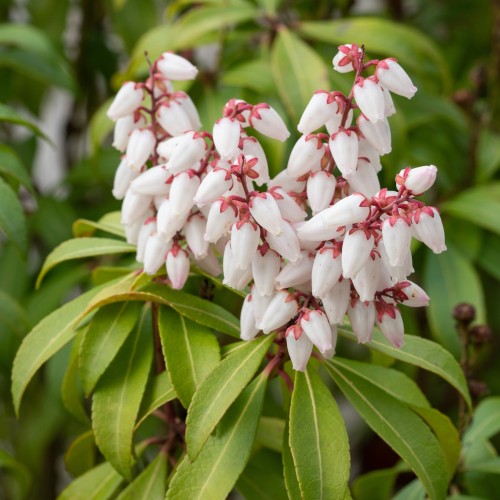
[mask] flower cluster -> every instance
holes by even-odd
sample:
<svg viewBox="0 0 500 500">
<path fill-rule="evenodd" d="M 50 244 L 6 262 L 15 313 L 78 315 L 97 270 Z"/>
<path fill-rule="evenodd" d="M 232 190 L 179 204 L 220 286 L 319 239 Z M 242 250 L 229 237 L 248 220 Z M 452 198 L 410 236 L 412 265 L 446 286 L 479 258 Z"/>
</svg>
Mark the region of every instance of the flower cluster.
<svg viewBox="0 0 500 500">
<path fill-rule="evenodd" d="M 438 170 L 433 165 L 404 169 L 396 176 L 394 191 L 380 186 L 377 173 L 381 168 L 380 157 L 391 151 L 391 134 L 387 118 L 395 112 L 391 92 L 411 99 L 416 90 L 407 74 L 394 59 L 364 61 L 364 50 L 354 45 L 342 45 L 333 60 L 335 71 L 356 73 L 350 94 L 320 90 L 313 95 L 296 128 L 302 135 L 292 149 L 286 169 L 271 180 L 264 150 L 252 133 L 250 129 L 284 142 L 290 134 L 276 110 L 264 103 L 254 105 L 233 98 L 224 106 L 223 115 L 214 125 L 212 132 L 201 131 L 197 111 L 186 93 L 173 91 L 171 80 L 193 79 L 198 70 L 186 60 L 167 52 L 151 66 L 150 77 L 145 84 L 125 83 L 107 113 L 116 122 L 114 147 L 125 153 L 116 174 L 113 194 L 123 200 L 122 217 L 129 241 L 137 244 L 137 260 L 144 263 L 144 272 L 154 274 L 165 264 L 171 287 L 182 288 L 188 276 L 191 258 L 201 268 L 214 275 L 220 274 L 218 255 L 222 257 L 224 284 L 239 290 L 249 289 L 241 311 L 241 338 L 251 340 L 260 332 L 278 331 L 286 344 L 294 369 L 304 370 L 314 346 L 326 358 L 334 354 L 338 327 L 347 315 L 359 343 L 370 342 L 375 323 L 394 346 L 402 347 L 404 331 L 399 305 L 416 307 L 428 305 L 428 296 L 420 287 L 406 278 L 413 272 L 410 245 L 413 236 L 438 253 L 446 249 L 439 211 L 414 198 L 432 187 Z M 372 76 L 362 76 L 374 68 Z"/>
</svg>

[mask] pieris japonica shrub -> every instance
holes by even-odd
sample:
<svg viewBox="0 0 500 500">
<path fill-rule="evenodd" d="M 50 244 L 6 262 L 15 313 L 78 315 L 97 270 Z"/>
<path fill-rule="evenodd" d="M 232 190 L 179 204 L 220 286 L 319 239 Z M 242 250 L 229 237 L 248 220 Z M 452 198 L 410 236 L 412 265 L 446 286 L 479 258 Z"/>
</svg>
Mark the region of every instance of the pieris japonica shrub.
<svg viewBox="0 0 500 500">
<path fill-rule="evenodd" d="M 353 74 L 350 93 L 320 89 L 312 95 L 296 127 L 302 136 L 291 146 L 286 168 L 272 179 L 266 154 L 255 133 L 283 143 L 291 135 L 278 112 L 266 102 L 250 103 L 236 97 L 227 102 L 215 124 L 202 124 L 195 105 L 187 93 L 175 89 L 175 81 L 196 79 L 198 69 L 183 57 L 167 52 L 151 64 L 147 81 L 123 83 L 107 112 L 115 122 L 113 146 L 123 154 L 115 175 L 112 195 L 122 201 L 121 210 L 87 226 L 119 237 L 83 237 L 65 243 L 49 256 L 39 279 L 58 262 L 82 256 L 130 253 L 136 258 L 108 271 L 101 283 L 41 321 L 21 345 L 13 368 L 13 392 L 16 409 L 32 376 L 43 363 L 73 338 L 74 345 L 65 384 L 74 388 L 80 383 L 86 397 L 66 394 L 70 411 L 90 427 L 84 439 L 88 446 L 96 445 L 104 460 L 71 483 L 60 496 L 69 499 L 98 489 L 103 498 L 225 498 L 235 488 L 247 498 L 257 498 L 263 483 L 272 498 L 349 499 L 350 462 L 349 439 L 337 401 L 348 401 L 366 423 L 403 459 L 402 467 L 418 476 L 418 486 L 432 498 L 444 498 L 458 460 L 458 434 L 449 419 L 431 407 L 417 385 L 402 372 L 366 361 L 362 344 L 393 359 L 419 366 L 445 378 L 469 402 L 464 376 L 455 359 L 438 344 L 404 333 L 401 308 L 427 306 L 430 297 L 412 280 L 412 239 L 420 241 L 436 254 L 447 250 L 439 211 L 418 198 L 432 187 L 438 171 L 434 165 L 402 168 L 390 186 L 381 186 L 377 174 L 391 148 L 391 117 L 396 111 L 391 94 L 412 98 L 417 89 L 396 59 L 366 60 L 362 46 L 341 45 L 333 60 L 334 71 Z"/>
</svg>

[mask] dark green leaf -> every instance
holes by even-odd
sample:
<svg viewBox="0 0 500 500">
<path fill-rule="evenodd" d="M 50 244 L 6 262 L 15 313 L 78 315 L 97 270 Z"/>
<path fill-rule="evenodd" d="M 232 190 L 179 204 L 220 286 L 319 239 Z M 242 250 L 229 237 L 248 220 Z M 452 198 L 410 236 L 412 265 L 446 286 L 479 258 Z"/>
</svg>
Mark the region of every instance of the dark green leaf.
<svg viewBox="0 0 500 500">
<path fill-rule="evenodd" d="M 13 149 L 3 144 L 0 144 L 0 173 L 4 174 L 22 184 L 32 191 L 33 189 L 30 177 L 20 158 Z"/>
<path fill-rule="evenodd" d="M 93 467 L 95 463 L 96 453 L 95 439 L 92 430 L 89 430 L 75 438 L 66 451 L 64 457 L 64 461 L 66 468 L 71 475 L 75 477 L 82 475 Z"/>
<path fill-rule="evenodd" d="M 94 392 L 92 408 L 92 422 L 97 444 L 102 453 L 118 472 L 128 479 L 132 477 L 131 467 L 133 463 L 132 450 L 134 428 L 150 371 L 153 354 L 153 346 L 151 330 L 151 318 L 146 308 L 135 332 L 131 334 L 105 373 L 101 376 Z"/>
<path fill-rule="evenodd" d="M 484 400 L 479 404 L 474 413 L 473 419 L 471 424 L 464 434 L 464 446 L 465 452 L 474 442 L 479 441 L 486 440 L 492 437 L 500 431 L 500 397 L 496 396 L 494 397 L 490 397 Z"/>
<path fill-rule="evenodd" d="M 498 457 L 496 458 L 482 462 L 475 462 L 470 464 L 465 467 L 465 470 L 471 472 L 478 472 L 490 474 L 500 474 L 500 458 Z"/>
<path fill-rule="evenodd" d="M 372 471 L 357 477 L 352 484 L 352 491 L 356 500 L 388 500 L 393 496 L 391 495 L 397 477 L 400 472 L 408 470 L 401 461 L 400 463 L 393 467 L 392 468 Z"/>
<path fill-rule="evenodd" d="M 479 139 L 477 165 L 477 180 L 480 182 L 488 181 L 496 172 L 500 166 L 500 139 L 499 135 L 487 129 L 481 131 Z"/>
<path fill-rule="evenodd" d="M 286 423 L 284 419 L 263 416 L 261 417 L 257 431 L 256 440 L 257 443 L 279 453 L 282 452 L 283 437 Z"/>
<path fill-rule="evenodd" d="M 249 382 L 257 370 L 264 356 L 274 339 L 274 334 L 258 338 L 247 344 L 246 348 L 242 349 L 222 360 L 219 364 L 202 382 L 195 393 L 191 404 L 188 410 L 186 436 L 187 451 L 191 460 L 195 459 L 202 449 L 210 434 L 230 406 Z"/>
<path fill-rule="evenodd" d="M 27 242 L 25 218 L 21 204 L 11 187 L 0 177 L 0 199 L 2 200 L 0 204 L 0 231 L 3 231 L 8 238 L 15 244 L 22 253 L 25 253 L 27 249 Z"/>
<path fill-rule="evenodd" d="M 119 302 L 104 306 L 94 315 L 83 337 L 80 348 L 79 362 L 82 385 L 86 394 L 90 394 L 101 376 L 115 357 L 117 353 L 136 324 L 139 314 L 140 304 L 132 302 Z"/>
<path fill-rule="evenodd" d="M 289 443 L 300 489 L 303 498 L 327 499 L 344 497 L 349 479 L 350 459 L 348 438 L 343 419 L 332 395 L 320 378 L 312 369 L 308 368 L 304 373 L 297 371 L 295 377 L 295 382 L 290 409 L 289 432 Z"/>
<path fill-rule="evenodd" d="M 406 406 L 375 385 L 351 372 L 345 370 L 335 359 L 325 364 L 327 370 L 346 397 L 370 427 L 404 459 L 422 481 L 429 496 L 434 499 L 439 499 L 445 496 L 447 484 L 447 473 L 445 460 L 439 442 L 426 424 Z"/>
<path fill-rule="evenodd" d="M 268 376 L 264 373 L 259 376 L 242 392 L 222 418 L 215 434 L 209 437 L 207 442 L 194 461 L 191 462 L 187 454 L 180 463 L 168 489 L 166 499 L 215 500 L 224 500 L 230 492 L 247 463 L 251 450 L 262 408 Z"/>
<path fill-rule="evenodd" d="M 159 330 L 165 362 L 175 391 L 184 407 L 188 408 L 197 388 L 209 373 L 213 370 L 220 360 L 220 349 L 216 338 L 208 328 L 188 320 L 171 308 L 161 307 L 159 315 Z"/>
<path fill-rule="evenodd" d="M 32 477 L 30 472 L 24 464 L 17 460 L 2 449 L 0 447 L 0 470 L 2 474 L 7 473 L 11 473 L 16 479 L 16 481 L 19 486 L 19 491 L 22 498 L 26 497 L 30 489 L 30 486 L 32 482 Z"/>
<path fill-rule="evenodd" d="M 69 240 L 62 243 L 51 252 L 46 259 L 37 279 L 36 286 L 38 287 L 47 272 L 57 265 L 65 261 L 82 258 L 119 253 L 128 253 L 136 251 L 136 247 L 125 242 L 116 239 L 83 237 Z"/>
<path fill-rule="evenodd" d="M 283 474 L 285 482 L 285 486 L 290 500 L 301 500 L 303 497 L 300 488 L 289 442 L 289 422 L 287 418 L 285 426 L 283 437 L 282 451 L 283 469 Z"/>
</svg>

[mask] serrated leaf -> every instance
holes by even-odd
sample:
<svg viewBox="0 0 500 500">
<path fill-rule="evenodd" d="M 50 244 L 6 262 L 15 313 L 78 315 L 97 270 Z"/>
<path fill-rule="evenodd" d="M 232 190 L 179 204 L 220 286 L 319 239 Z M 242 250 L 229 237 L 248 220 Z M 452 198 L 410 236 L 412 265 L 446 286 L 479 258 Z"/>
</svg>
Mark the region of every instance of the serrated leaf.
<svg viewBox="0 0 500 500">
<path fill-rule="evenodd" d="M 166 454 L 160 451 L 153 461 L 147 466 L 117 498 L 117 500 L 163 500 L 165 496 L 167 477 L 167 458 Z"/>
<path fill-rule="evenodd" d="M 18 182 L 26 187 L 31 191 L 33 191 L 33 189 L 30 177 L 20 158 L 14 150 L 6 145 L 0 143 L 0 173 L 14 179 Z"/>
<path fill-rule="evenodd" d="M 132 476 L 131 466 L 133 462 L 132 451 L 134 429 L 140 406 L 146 386 L 153 356 L 153 346 L 151 330 L 151 320 L 149 311 L 144 310 L 142 317 L 134 333 L 130 335 L 120 351 L 106 371 L 101 377 L 94 392 L 92 408 L 92 423 L 97 444 L 100 450 L 106 458 L 121 475 L 130 480 Z"/>
<path fill-rule="evenodd" d="M 140 290 L 158 298 L 154 301 L 170 306 L 182 315 L 200 324 L 235 337 L 239 338 L 240 332 L 239 320 L 233 315 L 222 307 L 207 300 L 181 291 L 175 290 L 163 285 L 153 284 L 149 284 Z"/>
<path fill-rule="evenodd" d="M 285 425 L 282 448 L 283 472 L 285 482 L 285 486 L 290 500 L 302 500 L 302 495 L 297 477 L 295 465 L 294 464 L 289 442 L 289 422 L 287 418 Z"/>
<path fill-rule="evenodd" d="M 313 369 L 309 368 L 306 372 L 296 372 L 289 417 L 289 442 L 300 490 L 304 498 L 324 499 L 343 498 L 345 494 L 349 478 L 350 463 L 349 444 L 344 422 L 333 396 Z"/>
<path fill-rule="evenodd" d="M 478 186 L 468 190 L 463 191 L 452 199 L 443 203 L 440 207 L 444 212 L 471 222 L 500 236 L 500 182 L 493 182 L 486 185 Z"/>
<path fill-rule="evenodd" d="M 193 322 L 182 316 L 173 309 L 162 307 L 159 312 L 159 330 L 163 353 L 172 384 L 183 406 L 187 409 L 197 388 L 209 373 L 213 370 L 220 360 L 220 349 L 217 339 L 208 328 Z"/>
<path fill-rule="evenodd" d="M 87 292 L 53 312 L 40 321 L 23 340 L 14 360 L 12 374 L 12 392 L 15 411 L 18 413 L 22 396 L 29 382 L 42 365 L 46 361 L 74 337 L 77 326 L 91 311 L 116 294 L 122 293 L 130 288 L 136 278 L 133 274 L 127 276 L 93 289 Z"/>
<path fill-rule="evenodd" d="M 136 424 L 136 429 L 140 426 L 143 421 L 155 410 L 164 404 L 176 398 L 177 396 L 171 382 L 167 372 L 165 371 L 150 379 L 143 398 L 139 412 L 139 417 Z"/>
<path fill-rule="evenodd" d="M 340 357 L 336 357 L 336 362 L 340 364 L 345 370 L 352 372 L 372 383 L 393 397 L 404 403 L 425 408 L 430 408 L 430 404 L 415 382 L 406 375 L 398 370 L 361 362 L 345 359 Z"/>
<path fill-rule="evenodd" d="M 6 122 L 11 123 L 25 127 L 32 131 L 37 136 L 44 139 L 50 143 L 52 143 L 45 134 L 33 123 L 28 120 L 18 112 L 14 109 L 4 104 L 0 104 L 0 122 Z"/>
<path fill-rule="evenodd" d="M 401 361 L 414 365 L 429 371 L 438 375 L 452 385 L 464 398 L 471 408 L 471 400 L 464 374 L 458 363 L 448 351 L 435 342 L 412 335 L 405 335 L 405 343 L 403 347 L 398 349 L 392 346 L 382 335 L 378 330 L 374 330 L 371 342 L 366 347 L 383 353 Z M 357 340 L 353 333 L 345 328 L 339 328 L 338 330 L 341 335 L 357 342 Z"/>
<path fill-rule="evenodd" d="M 256 440 L 257 443 L 279 453 L 282 452 L 283 437 L 286 423 L 285 420 L 279 418 L 263 416 L 261 417 L 257 431 Z"/>
<path fill-rule="evenodd" d="M 324 365 L 335 382 L 350 402 L 370 427 L 405 460 L 422 482 L 429 496 L 434 499 L 442 499 L 445 495 L 447 484 L 447 473 L 445 461 L 439 442 L 426 424 L 406 406 L 373 384 L 351 372 L 346 370 L 334 359 Z"/>
<path fill-rule="evenodd" d="M 84 391 L 87 395 L 91 393 L 99 379 L 113 360 L 115 356 L 136 324 L 139 314 L 140 304 L 132 302 L 120 302 L 103 306 L 94 316 L 85 332 L 81 342 L 79 355 L 80 375 Z"/>
<path fill-rule="evenodd" d="M 2 201 L 0 204 L 0 231 L 3 231 L 9 240 L 13 242 L 23 254 L 27 251 L 27 247 L 26 224 L 22 206 L 16 195 L 10 186 L 0 177 L 0 198 Z"/>
<path fill-rule="evenodd" d="M 202 500 L 208 499 L 215 500 L 224 500 L 230 492 L 247 463 L 250 454 L 262 408 L 267 380 L 267 376 L 264 372 L 254 380 L 236 399 L 220 421 L 215 434 L 209 437 L 207 442 L 194 461 L 190 461 L 189 456 L 185 455 L 172 479 L 166 496 L 167 500 L 179 499 Z"/>
<path fill-rule="evenodd" d="M 296 34 L 282 25 L 279 29 L 271 51 L 271 70 L 280 96 L 286 107 L 289 114 L 296 120 L 300 117 L 311 97 L 318 88 L 328 88 L 328 69 L 322 58 L 311 48 L 300 39 Z"/>
<path fill-rule="evenodd" d="M 112 467 L 110 463 L 106 462 L 95 467 L 79 477 L 67 486 L 57 498 L 60 500 L 107 500 L 113 497 L 123 481 L 122 476 Z"/>
<path fill-rule="evenodd" d="M 486 440 L 492 437 L 500 431 L 500 396 L 493 396 L 482 401 L 475 410 L 471 424 L 466 431 L 463 438 L 464 444 L 464 451 L 474 443 L 478 441 Z"/>
<path fill-rule="evenodd" d="M 249 382 L 257 370 L 264 356 L 274 339 L 274 334 L 258 338 L 247 344 L 246 348 L 239 351 L 221 361 L 218 365 L 205 379 L 196 390 L 191 404 L 189 408 L 186 423 L 186 439 L 187 451 L 190 459 L 194 460 L 202 449 L 210 434 L 230 406 Z"/>
<path fill-rule="evenodd" d="M 480 278 L 472 263 L 461 255 L 459 250 L 449 243 L 447 253 L 436 255 L 429 253 L 426 257 L 426 261 L 424 277 L 424 285 L 427 292 L 432 299 L 426 311 L 433 335 L 442 344 L 458 358 L 461 352 L 459 338 L 452 315 L 454 306 L 463 302 L 471 303 L 476 308 L 476 320 L 484 323 L 486 319 L 485 302 Z"/>
<path fill-rule="evenodd" d="M 316 40 L 336 45 L 347 43 L 355 43 L 360 46 L 364 44 L 367 52 L 379 54 L 384 57 L 395 57 L 410 74 L 414 73 L 422 78 L 439 82 L 442 88 L 446 93 L 451 87 L 451 77 L 448 65 L 442 53 L 433 41 L 422 32 L 404 24 L 377 17 L 353 17 L 346 19 L 341 19 L 330 21 L 316 21 L 304 22 L 299 25 L 298 30 L 302 35 Z"/>
<path fill-rule="evenodd" d="M 39 287 L 42 280 L 46 273 L 59 264 L 66 261 L 75 259 L 105 255 L 120 253 L 130 253 L 136 251 L 136 247 L 120 240 L 105 238 L 82 237 L 65 241 L 54 249 L 47 257 L 36 281 L 36 287 Z"/>
<path fill-rule="evenodd" d="M 99 230 L 122 237 L 125 237 L 125 231 L 123 226 L 120 221 L 121 215 L 121 211 L 116 211 L 105 214 L 98 222 L 85 219 L 79 219 L 74 222 L 72 228 L 73 234 L 76 239 L 84 236 L 92 236 L 96 230 Z"/>
<path fill-rule="evenodd" d="M 75 438 L 67 449 L 64 455 L 64 461 L 66 468 L 71 475 L 75 477 L 82 475 L 94 466 L 95 462 L 96 449 L 94 436 L 92 429 L 81 434 Z"/>
</svg>

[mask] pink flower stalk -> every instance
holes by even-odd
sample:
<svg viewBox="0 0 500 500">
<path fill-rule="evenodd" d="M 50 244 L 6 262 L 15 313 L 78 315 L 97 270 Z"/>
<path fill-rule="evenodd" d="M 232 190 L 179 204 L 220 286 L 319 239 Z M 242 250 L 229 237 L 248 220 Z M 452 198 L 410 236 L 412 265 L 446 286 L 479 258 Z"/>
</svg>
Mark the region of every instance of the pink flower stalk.
<svg viewBox="0 0 500 500">
<path fill-rule="evenodd" d="M 156 63 L 159 71 L 166 79 L 179 81 L 186 80 L 191 80 L 195 78 L 199 70 L 186 59 L 170 52 L 167 52 L 162 54 Z"/>
<path fill-rule="evenodd" d="M 107 116 L 114 121 L 124 117 L 134 112 L 140 105 L 144 96 L 144 91 L 139 85 L 134 82 L 126 82 L 119 90 L 107 112 Z"/>
<path fill-rule="evenodd" d="M 410 78 L 401 66 L 397 63 L 395 59 L 390 58 L 380 61 L 377 65 L 375 76 L 384 88 L 392 92 L 410 99 L 413 97 L 417 90 L 417 89 L 413 84 Z"/>
<path fill-rule="evenodd" d="M 355 171 L 358 159 L 358 138 L 354 130 L 341 128 L 338 132 L 332 135 L 329 142 L 329 147 L 335 162 L 342 175 L 345 177 Z"/>
</svg>

